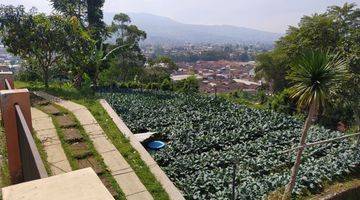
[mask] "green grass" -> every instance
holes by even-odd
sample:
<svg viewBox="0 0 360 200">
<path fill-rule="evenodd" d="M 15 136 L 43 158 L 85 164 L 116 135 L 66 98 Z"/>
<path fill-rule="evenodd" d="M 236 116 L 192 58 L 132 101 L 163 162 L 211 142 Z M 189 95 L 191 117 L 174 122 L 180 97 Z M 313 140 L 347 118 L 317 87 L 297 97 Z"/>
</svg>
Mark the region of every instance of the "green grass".
<svg viewBox="0 0 360 200">
<path fill-rule="evenodd" d="M 126 199 L 124 194 L 122 191 L 114 178 L 107 169 L 107 168 L 103 160 L 99 154 L 96 150 L 88 135 L 86 134 L 84 129 L 83 128 L 80 123 L 72 113 L 66 109 L 60 106 L 53 104 L 51 104 L 55 107 L 62 113 L 68 115 L 76 124 L 75 128 L 79 130 L 80 134 L 83 136 L 84 140 L 88 147 L 88 149 L 99 163 L 101 167 L 104 171 L 103 175 L 111 185 L 118 194 L 117 200 L 124 200 Z M 64 138 L 64 134 L 62 129 L 55 119 L 55 117 L 51 116 L 55 127 L 58 134 L 65 153 L 71 166 L 72 170 L 78 170 L 79 168 L 77 161 L 77 160 L 73 155 L 70 148 L 70 144 L 67 143 Z M 37 107 L 40 109 L 41 111 L 41 107 Z"/>
<path fill-rule="evenodd" d="M 164 200 L 169 199 L 168 195 L 165 191 L 147 166 L 143 161 L 138 153 L 131 145 L 129 141 L 118 129 L 116 125 L 115 125 L 110 117 L 98 101 L 97 101 L 90 105 L 86 105 L 87 107 L 94 116 L 107 135 L 112 141 L 118 150 L 124 157 L 138 176 L 142 182 L 155 199 Z"/>
<path fill-rule="evenodd" d="M 3 128 L 0 124 L 0 155 L 2 156 L 0 164 L 0 188 L 2 188 L 11 185 L 11 181 L 10 176 L 8 162 L 7 153 L 6 136 L 4 132 Z M 0 191 L 0 200 L 2 200 L 2 194 Z M 1 119 L 0 122 L 1 124 Z"/>
<path fill-rule="evenodd" d="M 0 186 L 1 188 L 4 187 L 11 185 L 11 182 L 9 170 L 7 152 L 6 137 L 2 126 L 0 126 L 0 153 L 2 157 L 0 165 L 1 165 L 1 169 L 0 175 L 1 173 L 0 182 Z"/>
<path fill-rule="evenodd" d="M 55 128 L 60 140 L 61 144 L 63 148 L 68 161 L 69 161 L 70 167 L 71 165 L 72 170 L 76 170 L 80 168 L 78 166 L 76 160 L 76 159 L 71 156 L 71 154 L 69 144 L 66 143 L 64 139 L 64 135 L 62 130 L 59 125 L 55 119 L 55 117 L 51 115 L 49 115 L 52 119 L 53 125 L 54 123 Z M 44 112 L 45 112 L 42 108 L 41 106 L 36 106 L 36 108 Z"/>
<path fill-rule="evenodd" d="M 48 175 L 49 176 L 53 175 L 52 174 L 49 162 L 47 160 L 47 155 L 46 151 L 45 151 L 41 141 L 36 136 L 36 134 L 33 134 L 33 136 L 36 146 L 38 150 L 43 163 L 45 168 Z M 33 132 L 34 133 L 35 133 L 34 129 Z"/>
<path fill-rule="evenodd" d="M 15 88 L 27 88 L 32 91 L 38 90 L 47 92 L 61 98 L 73 101 L 82 105 L 86 106 L 93 115 L 102 128 L 106 134 L 111 140 L 118 150 L 124 157 L 129 164 L 135 172 L 141 181 L 147 189 L 156 200 L 168 200 L 170 199 L 168 195 L 161 185 L 141 158 L 139 153 L 132 147 L 129 141 L 119 130 L 110 117 L 104 109 L 99 102 L 97 98 L 94 94 L 86 94 L 80 92 L 74 88 L 66 86 L 59 86 L 59 84 L 51 84 L 49 88 L 45 89 L 41 84 L 35 83 L 30 83 L 15 81 Z"/>
</svg>

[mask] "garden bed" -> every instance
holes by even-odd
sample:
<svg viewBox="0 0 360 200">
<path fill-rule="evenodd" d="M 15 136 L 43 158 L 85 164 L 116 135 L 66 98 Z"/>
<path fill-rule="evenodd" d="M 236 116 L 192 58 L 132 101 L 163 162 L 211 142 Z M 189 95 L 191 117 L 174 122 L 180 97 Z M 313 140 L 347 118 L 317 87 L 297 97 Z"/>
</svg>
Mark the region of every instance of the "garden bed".
<svg viewBox="0 0 360 200">
<path fill-rule="evenodd" d="M 177 186 L 184 191 L 187 199 L 229 199 L 231 195 L 233 167 L 236 162 L 236 191 L 238 199 L 259 199 L 265 197 L 270 192 L 285 185 L 289 181 L 290 169 L 295 158 L 294 154 L 279 153 L 297 145 L 303 122 L 289 116 L 270 111 L 253 109 L 248 107 L 234 104 L 220 98 L 198 95 L 190 95 L 156 91 L 143 91 L 129 90 L 117 93 L 103 93 L 102 95 L 122 117 L 134 134 L 148 131 L 162 133 L 168 147 L 152 153 L 153 157 Z M 352 141 L 344 140 L 330 143 L 317 147 L 310 147 L 305 151 L 294 194 L 299 195 L 306 191 L 316 193 L 321 191 L 325 182 L 329 182 L 340 179 L 357 170 L 360 162 L 360 153 Z M 309 142 L 321 140 L 342 135 L 342 133 L 333 131 L 313 125 L 309 134 Z"/>
</svg>

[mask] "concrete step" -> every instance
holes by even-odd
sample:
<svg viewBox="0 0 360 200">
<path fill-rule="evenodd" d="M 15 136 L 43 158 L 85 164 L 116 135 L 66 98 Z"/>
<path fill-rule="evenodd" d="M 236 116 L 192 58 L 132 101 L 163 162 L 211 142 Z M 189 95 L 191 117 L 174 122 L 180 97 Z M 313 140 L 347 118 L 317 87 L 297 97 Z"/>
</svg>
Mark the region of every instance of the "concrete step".
<svg viewBox="0 0 360 200">
<path fill-rule="evenodd" d="M 80 168 L 86 168 L 91 167 L 95 172 L 95 173 L 99 175 L 99 174 L 103 174 L 105 171 L 106 170 L 102 168 L 104 167 L 101 167 L 100 163 L 94 158 L 96 157 L 91 156 L 89 157 L 77 160 L 79 167 Z"/>
<path fill-rule="evenodd" d="M 78 159 L 85 158 L 91 155 L 92 155 L 92 153 L 89 149 L 88 145 L 86 143 L 82 142 L 77 142 L 75 143 L 74 143 L 69 146 L 72 156 Z"/>
<path fill-rule="evenodd" d="M 48 114 L 53 115 L 57 115 L 61 114 L 61 111 L 59 110 L 55 107 L 51 105 L 45 105 L 47 106 L 43 106 L 42 109 Z"/>
<path fill-rule="evenodd" d="M 68 128 L 75 127 L 76 125 L 75 121 L 72 119 L 67 115 L 64 115 L 60 116 L 56 116 L 55 119 L 57 123 L 58 123 L 61 128 Z"/>
<path fill-rule="evenodd" d="M 64 136 L 65 141 L 69 143 L 72 143 L 79 142 L 83 141 L 83 136 L 81 135 L 79 130 L 74 128 L 69 128 L 65 129 L 62 129 Z"/>
</svg>

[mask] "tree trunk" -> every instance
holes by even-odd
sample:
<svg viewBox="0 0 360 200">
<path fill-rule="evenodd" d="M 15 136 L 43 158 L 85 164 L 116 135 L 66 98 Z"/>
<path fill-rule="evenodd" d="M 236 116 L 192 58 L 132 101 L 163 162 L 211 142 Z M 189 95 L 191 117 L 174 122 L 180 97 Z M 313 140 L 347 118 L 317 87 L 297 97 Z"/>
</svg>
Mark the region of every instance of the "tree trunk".
<svg viewBox="0 0 360 200">
<path fill-rule="evenodd" d="M 291 194 L 296 182 L 296 179 L 299 168 L 300 167 L 302 154 L 304 150 L 304 147 L 303 147 L 298 150 L 295 162 L 293 167 L 292 168 L 292 172 L 290 181 L 286 188 L 282 199 L 285 200 L 287 200 L 291 198 Z M 304 126 L 302 130 L 302 133 L 300 141 L 300 146 L 302 146 L 306 144 L 306 140 L 308 133 L 308 131 L 312 123 L 313 117 L 315 116 L 316 112 L 316 103 L 314 102 L 312 102 L 310 106 L 310 108 L 307 119 L 306 120 Z"/>
<path fill-rule="evenodd" d="M 94 74 L 94 78 L 93 76 L 92 83 L 95 88 L 98 84 L 98 78 L 99 70 L 100 69 L 96 68 Z"/>
<path fill-rule="evenodd" d="M 49 86 L 49 72 L 48 67 L 44 67 L 43 70 L 43 74 L 44 72 L 43 76 L 45 88 L 48 88 Z"/>
<path fill-rule="evenodd" d="M 236 164 L 235 162 L 233 166 L 233 170 L 232 179 L 233 177 L 232 182 L 232 200 L 235 200 L 236 198 Z"/>
<path fill-rule="evenodd" d="M 82 72 L 81 74 L 80 72 L 76 74 L 74 78 L 74 84 L 75 88 L 79 89 L 80 88 L 81 88 L 83 80 L 82 79 Z"/>
<path fill-rule="evenodd" d="M 360 115 L 359 117 L 360 113 L 359 110 L 355 108 L 354 111 L 355 117 L 354 115 L 355 121 L 355 123 L 357 127 L 357 131 L 355 132 L 360 132 Z M 360 136 L 358 136 L 357 144 L 359 147 L 360 143 Z"/>
</svg>

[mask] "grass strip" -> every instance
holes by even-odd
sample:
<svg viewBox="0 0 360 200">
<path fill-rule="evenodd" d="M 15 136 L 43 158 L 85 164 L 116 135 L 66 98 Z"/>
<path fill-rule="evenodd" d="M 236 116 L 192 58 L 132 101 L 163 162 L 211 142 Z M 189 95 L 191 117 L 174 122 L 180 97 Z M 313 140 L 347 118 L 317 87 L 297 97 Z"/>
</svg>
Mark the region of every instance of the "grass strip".
<svg viewBox="0 0 360 200">
<path fill-rule="evenodd" d="M 103 175 L 111 185 L 113 188 L 118 194 L 117 200 L 124 200 L 126 199 L 124 194 L 114 178 L 107 169 L 107 167 L 104 162 L 101 156 L 97 151 L 94 146 L 89 136 L 85 131 L 81 125 L 81 124 L 74 115 L 73 113 L 66 109 L 58 105 L 53 104 L 53 106 L 60 110 L 63 113 L 68 115 L 71 119 L 75 121 L 76 125 L 76 130 L 77 128 L 84 139 L 84 141 L 87 145 L 90 151 L 94 157 L 99 163 L 101 167 L 104 171 Z M 64 135 L 61 136 L 63 136 L 62 141 L 63 139 L 65 143 Z"/>
<path fill-rule="evenodd" d="M 123 156 L 128 163 L 132 168 L 141 181 L 153 197 L 154 199 L 159 200 L 168 200 L 170 199 L 168 195 L 161 185 L 141 158 L 139 153 L 132 147 L 129 141 L 119 130 L 105 110 L 98 101 L 97 96 L 94 94 L 80 93 L 77 89 L 70 87 L 65 87 L 58 84 L 51 84 L 49 88 L 45 88 L 40 84 L 36 82 L 32 83 L 27 82 L 15 81 L 16 88 L 27 88 L 33 91 L 43 91 L 58 97 L 75 102 L 84 106 L 87 107 L 104 131 L 105 133 L 112 142 L 117 149 Z"/>
<path fill-rule="evenodd" d="M 44 151 L 44 147 L 40 139 L 38 139 L 36 135 L 37 135 L 36 133 L 33 129 L 33 134 L 34 132 L 33 136 L 35 143 L 41 158 L 45 168 L 48 175 L 49 176 L 53 175 L 52 174 L 49 162 L 47 160 L 47 154 L 45 150 Z"/>
<path fill-rule="evenodd" d="M 78 166 L 76 160 L 74 157 L 73 158 L 70 150 L 69 144 L 65 142 L 64 135 L 64 134 L 60 126 L 57 122 L 55 118 L 56 117 L 52 115 L 47 113 L 51 118 L 52 120 L 53 125 L 54 125 L 60 141 L 63 149 L 67 158 L 72 169 L 72 170 L 76 170 L 80 168 Z M 35 107 L 45 113 L 47 112 L 40 106 L 36 105 Z"/>
<path fill-rule="evenodd" d="M 0 126 L 0 149 L 1 161 L 0 166 L 1 164 L 1 169 L 0 175 L 1 173 L 0 180 L 0 187 L 2 188 L 11 185 L 10 173 L 9 171 L 7 151 L 6 136 L 4 130 L 2 126 Z"/>
<path fill-rule="evenodd" d="M 169 196 L 168 195 L 161 185 L 141 158 L 139 153 L 131 146 L 130 142 L 119 130 L 113 121 L 102 106 L 99 101 L 96 101 L 91 104 L 84 104 L 90 111 L 93 115 L 108 137 L 110 138 L 117 150 L 121 153 L 140 179 L 145 186 L 155 199 L 164 200 L 168 200 Z"/>
<path fill-rule="evenodd" d="M 107 169 L 107 168 L 102 158 L 98 152 L 96 150 L 93 144 L 83 128 L 80 123 L 72 113 L 66 109 L 58 105 L 55 104 L 51 104 L 55 107 L 63 114 L 65 114 L 69 116 L 76 124 L 75 128 L 79 130 L 80 133 L 84 139 L 84 141 L 87 145 L 89 150 L 97 161 L 98 161 L 102 169 L 104 169 L 104 172 L 102 176 L 105 177 L 112 187 L 117 193 L 118 195 L 115 200 L 124 200 L 126 199 L 124 194 L 114 178 Z M 73 155 L 70 148 L 70 144 L 65 141 L 65 138 L 63 130 L 57 122 L 54 115 L 53 117 L 51 114 L 52 119 L 60 140 L 65 153 L 69 161 L 72 170 L 76 170 L 80 169 L 78 165 L 77 160 Z M 41 111 L 45 112 L 44 110 Z M 38 108 L 41 109 L 41 107 Z"/>
</svg>

